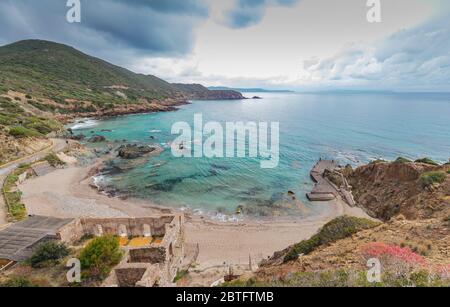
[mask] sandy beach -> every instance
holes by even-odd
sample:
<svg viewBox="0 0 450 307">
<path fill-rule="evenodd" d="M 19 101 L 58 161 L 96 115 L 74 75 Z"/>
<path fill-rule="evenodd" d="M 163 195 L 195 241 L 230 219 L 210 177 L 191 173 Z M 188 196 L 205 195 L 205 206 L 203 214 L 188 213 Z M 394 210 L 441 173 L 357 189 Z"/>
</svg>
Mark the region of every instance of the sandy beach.
<svg viewBox="0 0 450 307">
<path fill-rule="evenodd" d="M 198 245 L 200 252 L 197 260 L 200 269 L 204 269 L 227 264 L 243 265 L 249 262 L 249 255 L 255 263 L 292 244 L 309 237 L 327 222 L 336 217 L 344 214 L 360 216 L 366 216 L 360 209 L 347 207 L 341 200 L 326 204 L 321 203 L 317 205 L 328 205 L 331 209 L 325 215 L 300 221 L 258 221 L 252 220 L 240 222 L 231 222 L 223 223 L 211 220 L 206 217 L 186 214 L 186 235 L 187 245 Z M 169 209 L 161 208 L 152 203 L 136 200 L 123 200 L 116 198 L 111 198 L 98 192 L 91 184 L 91 175 L 93 166 L 87 167 L 77 167 L 72 165 L 65 168 L 56 170 L 41 177 L 30 179 L 21 185 L 20 189 L 23 193 L 23 199 L 29 214 L 67 218 L 72 217 L 101 217 L 144 216 L 163 212 L 167 213 Z"/>
</svg>

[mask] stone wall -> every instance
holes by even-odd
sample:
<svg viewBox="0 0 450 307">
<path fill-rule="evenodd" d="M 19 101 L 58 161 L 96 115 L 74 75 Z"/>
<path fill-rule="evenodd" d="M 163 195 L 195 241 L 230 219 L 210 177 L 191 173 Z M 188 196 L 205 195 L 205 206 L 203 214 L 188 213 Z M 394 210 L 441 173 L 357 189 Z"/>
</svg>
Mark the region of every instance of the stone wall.
<svg viewBox="0 0 450 307">
<path fill-rule="evenodd" d="M 148 248 L 132 249 L 130 251 L 130 257 L 129 262 L 132 263 L 148 263 L 153 264 L 164 263 L 166 260 L 166 249 L 162 247 L 150 247 L 152 248 Z"/>
<path fill-rule="evenodd" d="M 137 237 L 144 236 L 149 236 L 164 237 L 166 233 L 166 225 L 172 222 L 174 218 L 173 214 L 172 216 L 163 216 L 140 218 L 122 218 L 100 219 L 81 219 L 81 224 L 85 233 L 97 236 L 108 234 L 115 235 L 120 235 L 121 229 L 125 229 L 127 236 Z"/>
</svg>

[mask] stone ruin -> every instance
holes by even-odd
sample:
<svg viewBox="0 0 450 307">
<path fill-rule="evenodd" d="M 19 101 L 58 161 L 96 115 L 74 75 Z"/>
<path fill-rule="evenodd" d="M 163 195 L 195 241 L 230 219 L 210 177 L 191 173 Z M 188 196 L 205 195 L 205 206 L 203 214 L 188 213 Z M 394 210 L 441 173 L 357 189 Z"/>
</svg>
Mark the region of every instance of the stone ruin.
<svg viewBox="0 0 450 307">
<path fill-rule="evenodd" d="M 108 234 L 117 235 L 121 238 L 121 242 L 130 242 L 130 245 L 123 244 L 124 258 L 113 270 L 103 285 L 107 287 L 153 287 L 158 286 L 163 287 L 173 285 L 173 281 L 184 260 L 184 217 L 180 215 L 163 215 L 152 217 L 137 218 L 83 219 L 75 219 L 69 224 L 60 229 L 58 234 L 63 242 L 72 242 L 79 239 L 84 235 L 102 236 Z M 131 244 L 133 238 L 139 241 L 139 244 Z"/>
</svg>

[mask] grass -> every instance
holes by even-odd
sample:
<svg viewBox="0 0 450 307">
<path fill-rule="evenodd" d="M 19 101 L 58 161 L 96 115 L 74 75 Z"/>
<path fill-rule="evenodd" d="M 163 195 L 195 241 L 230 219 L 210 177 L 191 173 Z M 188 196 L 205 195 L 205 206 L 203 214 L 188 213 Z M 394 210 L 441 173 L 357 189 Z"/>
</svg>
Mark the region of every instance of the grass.
<svg viewBox="0 0 450 307">
<path fill-rule="evenodd" d="M 55 153 L 49 153 L 49 154 L 45 156 L 43 160 L 47 161 L 51 166 L 56 167 L 65 165 L 66 163 L 61 160 Z"/>
<path fill-rule="evenodd" d="M 22 164 L 10 174 L 7 177 L 2 188 L 2 192 L 5 202 L 7 205 L 9 216 L 12 221 L 19 221 L 23 219 L 27 216 L 26 207 L 21 201 L 21 197 L 22 195 L 20 191 L 16 191 L 12 190 L 16 187 L 16 183 L 18 180 L 20 175 L 27 171 L 31 166 L 28 164 Z"/>
<path fill-rule="evenodd" d="M 328 270 L 309 272 L 294 272 L 281 279 L 274 279 L 269 281 L 252 278 L 248 280 L 239 280 L 223 284 L 222 287 L 342 287 L 420 287 L 446 287 L 450 286 L 450 280 L 439 275 L 422 270 L 414 271 L 409 272 L 401 276 L 389 270 L 382 273 L 381 282 L 369 283 L 367 279 L 367 272 L 365 271 L 338 269 L 340 270 Z"/>
<path fill-rule="evenodd" d="M 423 159 L 419 159 L 414 162 L 419 163 L 428 164 L 430 165 L 439 166 L 439 164 L 431 159 L 429 158 L 421 158 Z"/>
<path fill-rule="evenodd" d="M 371 161 L 370 164 L 375 164 L 388 163 L 388 161 L 381 159 L 376 159 L 378 160 Z"/>
<path fill-rule="evenodd" d="M 284 262 L 287 262 L 298 259 L 299 255 L 303 254 L 306 255 L 312 252 L 320 246 L 329 244 L 351 236 L 359 231 L 375 227 L 379 225 L 379 223 L 366 219 L 346 216 L 342 216 L 335 219 L 324 226 L 316 235 L 293 246 L 287 253 L 284 258 Z"/>
<path fill-rule="evenodd" d="M 6 97 L 0 97 L 0 125 L 7 128 L 8 134 L 18 139 L 32 137 L 38 137 L 42 138 L 49 133 L 62 129 L 62 125 L 58 122 L 54 120 L 46 118 L 34 116 L 26 112 L 14 101 Z"/>
<path fill-rule="evenodd" d="M 29 129 L 21 126 L 10 127 L 9 134 L 12 136 L 16 138 L 38 137 L 40 137 L 44 136 L 40 133 L 34 130 Z"/>
<path fill-rule="evenodd" d="M 400 158 L 397 158 L 395 162 L 398 163 L 411 163 L 412 161 L 412 160 L 402 157 L 398 157 Z"/>
<path fill-rule="evenodd" d="M 419 179 L 420 184 L 425 188 L 430 186 L 434 184 L 438 184 L 443 183 L 446 179 L 447 175 L 443 172 L 426 172 L 421 175 Z"/>
<path fill-rule="evenodd" d="M 182 279 L 188 274 L 188 270 L 178 270 L 176 275 L 174 279 L 174 283 L 175 283 Z"/>
<path fill-rule="evenodd" d="M 13 276 L 15 277 L 11 277 L 5 281 L 1 283 L 0 284 L 0 288 L 30 288 L 37 287 L 39 286 L 35 284 L 31 281 L 23 277 Z"/>
</svg>

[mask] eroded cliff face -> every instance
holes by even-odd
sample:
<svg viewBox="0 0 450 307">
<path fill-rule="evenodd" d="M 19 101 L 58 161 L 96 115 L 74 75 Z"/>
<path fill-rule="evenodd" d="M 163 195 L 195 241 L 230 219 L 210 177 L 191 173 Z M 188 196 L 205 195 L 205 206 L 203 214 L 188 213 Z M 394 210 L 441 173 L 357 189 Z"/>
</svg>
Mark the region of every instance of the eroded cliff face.
<svg viewBox="0 0 450 307">
<path fill-rule="evenodd" d="M 368 246 L 385 246 L 408 253 L 424 261 L 421 265 L 409 268 L 408 273 L 422 269 L 442 272 L 442 268 L 450 269 L 450 165 L 438 166 L 414 162 L 398 163 L 372 163 L 355 169 L 347 168 L 342 171 L 351 185 L 357 204 L 372 216 L 385 222 L 377 226 L 359 231 L 343 239 L 330 243 L 320 244 L 310 252 L 299 255 L 298 259 L 286 261 L 286 256 L 295 246 L 288 247 L 284 250 L 276 253 L 268 260 L 263 262 L 257 272 L 241 278 L 236 284 L 268 286 L 362 286 L 347 276 L 352 272 L 366 273 L 367 265 L 364 252 Z M 394 274 L 394 278 L 384 284 L 390 286 L 396 286 L 400 277 Z M 393 268 L 389 267 L 390 273 L 400 269 L 396 266 Z M 312 244 L 317 241 L 312 237 L 308 242 Z M 390 264 L 383 260 L 382 265 Z M 447 274 L 446 283 L 450 282 Z M 432 174 L 433 180 L 428 180 Z"/>
<path fill-rule="evenodd" d="M 363 166 L 353 170 L 346 169 L 346 176 L 352 188 L 353 195 L 358 206 L 362 208 L 371 216 L 380 220 L 387 221 L 400 214 L 411 220 L 439 217 L 450 208 L 450 176 L 446 173 L 450 168 L 450 166 L 436 166 L 420 163 L 414 163 L 376 163 Z M 443 174 L 446 178 L 443 183 L 438 183 L 427 186 L 424 186 L 421 180 L 421 176 L 430 172 L 438 172 Z"/>
</svg>

